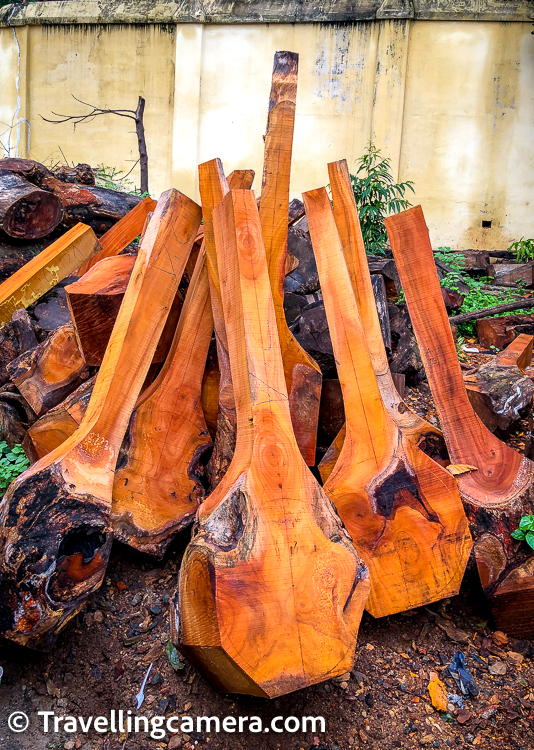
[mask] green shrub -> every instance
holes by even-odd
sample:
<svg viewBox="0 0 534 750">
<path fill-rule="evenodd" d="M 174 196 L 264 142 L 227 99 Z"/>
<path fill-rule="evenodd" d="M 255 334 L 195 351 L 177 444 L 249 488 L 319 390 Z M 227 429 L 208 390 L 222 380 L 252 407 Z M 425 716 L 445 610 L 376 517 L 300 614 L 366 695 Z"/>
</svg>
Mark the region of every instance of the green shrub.
<svg viewBox="0 0 534 750">
<path fill-rule="evenodd" d="M 28 468 L 30 464 L 21 445 L 15 445 L 12 450 L 4 440 L 0 444 L 0 492 L 3 494 L 11 482 L 18 476 Z"/>
<path fill-rule="evenodd" d="M 521 239 L 513 243 L 509 246 L 508 251 L 516 253 L 516 260 L 520 262 L 527 262 L 534 259 L 534 239 L 525 239 L 523 236 Z"/>
<path fill-rule="evenodd" d="M 381 151 L 370 141 L 363 156 L 358 159 L 359 165 L 355 175 L 351 174 L 350 177 L 357 207 L 364 241 L 368 253 L 382 255 L 388 246 L 388 240 L 384 219 L 392 213 L 397 213 L 410 207 L 411 203 L 405 198 L 405 194 L 408 189 L 414 192 L 412 181 L 394 183 L 391 168 L 390 159 L 381 157 Z"/>
</svg>

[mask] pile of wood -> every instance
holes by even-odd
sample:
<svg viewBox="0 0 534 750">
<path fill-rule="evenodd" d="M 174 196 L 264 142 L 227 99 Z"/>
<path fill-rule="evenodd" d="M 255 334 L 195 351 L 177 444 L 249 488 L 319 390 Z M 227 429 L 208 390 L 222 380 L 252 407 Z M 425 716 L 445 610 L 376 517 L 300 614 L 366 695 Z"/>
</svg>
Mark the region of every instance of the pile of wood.
<svg viewBox="0 0 534 750">
<path fill-rule="evenodd" d="M 271 698 L 350 671 L 363 609 L 378 617 L 429 604 L 458 592 L 473 544 L 482 583 L 493 605 L 501 629 L 532 637 L 532 559 L 510 535 L 522 514 L 532 513 L 533 465 L 498 441 L 475 416 L 464 386 L 422 212 L 417 208 L 389 219 L 388 226 L 395 259 L 367 259 L 346 161 L 328 164 L 333 206 L 324 187 L 309 191 L 290 205 L 289 190 L 299 56 L 281 51 L 275 54 L 260 198 L 256 201 L 251 170 L 234 171 L 226 178 L 218 158 L 199 165 L 200 206 L 176 190 L 164 192 L 156 205 L 146 198 L 98 239 L 88 225 L 78 223 L 0 286 L 3 346 L 0 367 L 0 428 L 11 444 L 21 439 L 34 464 L 10 486 L 0 506 L 0 634 L 20 644 L 46 649 L 102 583 L 114 538 L 160 559 L 179 530 L 194 524 L 171 605 L 172 638 L 177 647 L 221 690 Z M 413 412 L 401 398 L 402 380 L 389 370 L 395 329 L 387 309 L 403 283 L 413 327 L 443 425 L 443 433 Z M 36 324 L 38 301 L 62 288 L 69 317 L 49 333 Z M 19 163 L 15 172 L 50 190 L 50 177 Z M 502 369 L 525 367 L 524 351 Z M 139 250 L 121 254 L 140 233 Z M 330 436 L 328 451 L 317 450 Z"/>
</svg>

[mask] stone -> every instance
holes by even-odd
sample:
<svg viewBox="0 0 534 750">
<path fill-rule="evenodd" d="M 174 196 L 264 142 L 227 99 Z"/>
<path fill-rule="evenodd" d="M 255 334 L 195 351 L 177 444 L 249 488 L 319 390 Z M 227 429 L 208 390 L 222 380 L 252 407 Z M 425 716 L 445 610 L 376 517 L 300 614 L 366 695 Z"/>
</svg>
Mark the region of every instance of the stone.
<svg viewBox="0 0 534 750">
<path fill-rule="evenodd" d="M 504 676 L 507 671 L 507 667 L 505 663 L 501 661 L 498 661 L 493 663 L 493 664 L 489 666 L 489 671 L 491 675 L 498 676 Z"/>
<path fill-rule="evenodd" d="M 347 672 L 343 674 L 335 677 L 333 679 L 334 682 L 339 683 L 345 682 L 349 682 L 351 677 L 351 672 Z"/>
<path fill-rule="evenodd" d="M 510 651 L 507 655 L 508 660 L 512 662 L 516 666 L 520 664 L 524 661 L 524 657 L 523 654 L 517 653 L 519 652 Z"/>
</svg>

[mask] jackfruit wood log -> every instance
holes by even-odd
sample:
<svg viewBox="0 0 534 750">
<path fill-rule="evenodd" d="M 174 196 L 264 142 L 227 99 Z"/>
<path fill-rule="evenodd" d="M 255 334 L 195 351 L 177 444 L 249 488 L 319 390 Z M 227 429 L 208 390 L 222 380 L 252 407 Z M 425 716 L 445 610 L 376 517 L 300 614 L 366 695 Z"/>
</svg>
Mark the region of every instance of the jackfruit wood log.
<svg viewBox="0 0 534 750">
<path fill-rule="evenodd" d="M 141 396 L 132 415 L 124 443 L 120 465 L 116 472 L 113 490 L 112 521 L 116 537 L 134 548 L 161 558 L 176 533 L 190 524 L 204 495 L 202 457 L 212 443 L 204 418 L 201 403 L 201 388 L 213 326 L 205 253 L 201 250 L 188 290 L 169 356 L 157 378 Z"/>
<path fill-rule="evenodd" d="M 177 593 L 171 607 L 173 639 L 187 658 L 200 668 L 219 689 L 272 698 L 341 674 L 351 668 L 360 620 L 369 589 L 368 574 L 336 512 L 304 462 L 293 432 L 264 246 L 256 202 L 251 191 L 238 190 L 229 192 L 213 213 L 221 289 L 238 424 L 236 455 L 222 481 L 199 509 L 193 537 L 183 559 Z"/>
<path fill-rule="evenodd" d="M 490 598 L 497 626 L 511 636 L 524 638 L 534 638 L 534 557 L 527 544 L 513 540 L 511 534 L 518 526 L 522 516 L 534 513 L 534 464 L 497 439 L 480 421 L 468 399 L 433 260 L 430 240 L 422 208 L 418 206 L 386 219 L 386 226 L 429 382 L 452 462 L 477 468 L 456 478 L 474 539 L 474 552 L 483 589 Z"/>
<path fill-rule="evenodd" d="M 367 609 L 375 617 L 388 615 L 435 601 L 458 593 L 472 545 L 466 518 L 454 478 L 425 454 L 400 429 L 386 408 L 377 382 L 332 210 L 326 189 L 322 188 L 303 194 L 344 401 L 346 421 L 346 438 L 338 460 L 323 489 L 336 506 L 370 572 L 371 588 Z"/>
<path fill-rule="evenodd" d="M 346 160 L 328 163 L 328 169 L 332 194 L 334 217 L 345 259 L 371 359 L 383 402 L 389 414 L 405 436 L 432 458 L 445 465 L 449 462 L 445 443 L 441 431 L 420 417 L 403 401 L 394 385 L 389 366 L 375 300 L 363 238 Z M 342 447 L 345 433 L 343 428 L 342 434 L 338 435 L 318 467 L 325 482 L 334 466 Z"/>
</svg>

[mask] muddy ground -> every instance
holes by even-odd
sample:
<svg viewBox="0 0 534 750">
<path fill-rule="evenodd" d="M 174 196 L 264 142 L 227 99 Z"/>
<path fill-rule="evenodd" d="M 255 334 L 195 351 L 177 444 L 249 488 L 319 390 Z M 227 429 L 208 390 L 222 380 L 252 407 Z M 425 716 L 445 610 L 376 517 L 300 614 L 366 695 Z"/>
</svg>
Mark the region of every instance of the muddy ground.
<svg viewBox="0 0 534 750">
<path fill-rule="evenodd" d="M 103 587 L 87 609 L 70 624 L 50 653 L 41 654 L 1 641 L 0 664 L 4 672 L 0 688 L 0 750 L 41 750 L 45 748 L 93 750 L 144 750 L 190 748 L 309 750 L 348 750 L 352 748 L 443 748 L 470 747 L 531 750 L 534 746 L 534 664 L 532 643 L 494 635 L 489 612 L 481 595 L 476 574 L 469 570 L 459 596 L 430 606 L 380 620 L 364 615 L 353 672 L 341 681 L 330 681 L 273 701 L 218 694 L 188 663 L 175 671 L 165 651 L 169 638 L 168 600 L 176 584 L 181 557 L 189 536 L 185 532 L 176 540 L 164 563 L 156 564 L 116 543 Z M 121 710 L 150 719 L 155 716 L 202 716 L 261 717 L 263 724 L 262 732 L 209 732 L 189 730 L 155 739 L 146 733 L 109 732 L 67 733 L 62 724 L 45 735 L 39 711 L 53 711 L 57 716 L 106 717 Z M 450 702 L 447 711 L 433 709 L 426 686 L 438 674 L 451 695 L 462 695 L 446 669 L 456 651 L 461 651 L 480 692 L 475 698 L 463 697 L 463 708 Z M 273 731 L 269 722 L 278 715 L 284 718 L 274 726 L 281 729 L 287 717 L 325 717 L 325 731 Z M 434 421 L 435 411 L 425 387 L 406 393 L 408 402 Z M 13 711 L 25 711 L 30 721 L 27 732 L 14 733 L 6 723 Z M 522 423 L 508 441 L 521 451 L 529 447 L 528 423 Z M 153 664 L 141 709 L 136 711 L 133 704 L 149 665 Z"/>
</svg>

